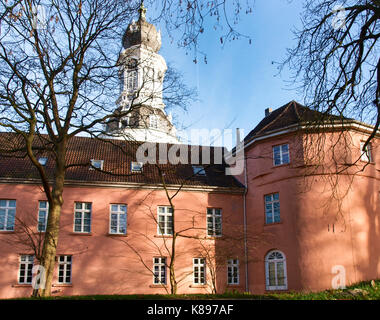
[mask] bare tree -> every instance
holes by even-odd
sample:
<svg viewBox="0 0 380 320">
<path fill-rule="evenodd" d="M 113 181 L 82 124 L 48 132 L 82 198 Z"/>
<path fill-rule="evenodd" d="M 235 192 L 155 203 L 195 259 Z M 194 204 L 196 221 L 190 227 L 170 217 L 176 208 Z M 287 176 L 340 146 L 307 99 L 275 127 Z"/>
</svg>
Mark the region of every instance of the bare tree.
<svg viewBox="0 0 380 320">
<path fill-rule="evenodd" d="M 185 1 L 167 0 L 158 2 L 153 0 L 144 1 L 149 5 L 156 8 L 157 16 L 152 22 L 165 21 L 164 25 L 168 34 L 172 41 L 176 41 L 178 45 L 194 55 L 194 62 L 198 63 L 198 55 L 203 56 L 204 63 L 207 63 L 207 52 L 204 52 L 199 44 L 200 39 L 202 35 L 210 31 L 217 31 L 221 46 L 228 42 L 244 38 L 251 44 L 251 37 L 244 31 L 238 30 L 238 25 L 243 15 L 251 14 L 253 11 L 254 0 L 241 1 L 211 0 L 213 1 L 197 0 Z"/>
<path fill-rule="evenodd" d="M 380 123 L 380 107 L 379 103 L 380 89 L 380 59 L 378 55 L 378 42 L 380 35 L 380 2 L 376 0 L 324 0 L 312 1 L 306 0 L 302 17 L 302 29 L 295 31 L 297 45 L 288 51 L 288 57 L 280 67 L 289 66 L 294 73 L 294 80 L 300 87 L 305 97 L 306 105 L 323 114 L 325 119 L 334 114 L 343 117 L 355 118 L 373 125 L 372 131 L 363 147 L 365 149 L 372 138 L 377 134 Z"/>
<path fill-rule="evenodd" d="M 62 195 L 65 181 L 65 173 L 68 168 L 79 164 L 65 163 L 69 140 L 80 133 L 98 136 L 104 133 L 104 124 L 113 119 L 122 119 L 130 110 L 115 109 L 114 102 L 119 93 L 120 40 L 125 31 L 126 23 L 136 17 L 142 1 L 128 1 L 80 0 L 76 1 L 58 0 L 45 1 L 39 0 L 0 1 L 1 32 L 0 39 L 0 65 L 2 72 L 0 78 L 0 127 L 16 135 L 3 135 L 1 153 L 6 156 L 28 157 L 39 173 L 42 185 L 49 203 L 49 216 L 40 263 L 46 268 L 46 289 L 40 289 L 40 296 L 49 296 L 51 292 L 51 285 L 58 239 L 60 214 L 63 201 Z M 161 9 L 162 14 L 157 19 L 169 26 L 183 27 L 182 31 L 185 37 L 202 33 L 202 26 L 206 19 L 206 14 L 221 16 L 216 10 L 221 7 L 219 1 L 213 3 L 198 1 L 186 4 L 185 12 L 182 2 L 179 8 L 170 1 L 163 1 Z M 45 152 L 52 154 L 54 161 L 53 177 L 48 175 L 44 166 L 38 162 L 38 156 Z M 183 91 L 179 99 L 167 98 L 167 101 L 175 105 L 184 104 L 191 95 Z M 173 83 L 182 88 L 178 83 L 178 74 L 172 72 L 174 81 L 168 86 L 173 88 Z M 197 36 L 182 44 L 195 47 Z M 167 15 L 168 7 L 174 15 Z M 238 9 L 234 16 L 240 15 Z M 190 13 L 192 20 L 187 21 Z M 179 90 L 172 90 L 177 95 Z"/>
</svg>

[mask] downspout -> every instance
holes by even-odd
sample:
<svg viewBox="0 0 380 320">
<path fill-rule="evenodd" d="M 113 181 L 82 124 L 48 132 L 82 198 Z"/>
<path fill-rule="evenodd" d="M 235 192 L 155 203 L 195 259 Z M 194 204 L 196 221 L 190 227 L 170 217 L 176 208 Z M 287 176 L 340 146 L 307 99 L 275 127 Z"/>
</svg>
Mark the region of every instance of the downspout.
<svg viewBox="0 0 380 320">
<path fill-rule="evenodd" d="M 244 157 L 244 183 L 245 187 L 243 199 L 243 213 L 244 233 L 244 241 L 245 261 L 245 292 L 249 292 L 248 269 L 248 256 L 247 237 L 247 226 L 246 205 L 246 196 L 248 191 L 248 187 L 247 180 L 248 180 L 247 175 L 247 160 L 245 154 Z"/>
</svg>

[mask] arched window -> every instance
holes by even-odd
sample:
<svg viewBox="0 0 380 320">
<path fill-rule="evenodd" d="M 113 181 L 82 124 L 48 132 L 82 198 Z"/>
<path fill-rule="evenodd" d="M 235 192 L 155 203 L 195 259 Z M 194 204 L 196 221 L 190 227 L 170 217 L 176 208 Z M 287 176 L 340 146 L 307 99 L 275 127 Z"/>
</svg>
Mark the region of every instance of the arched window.
<svg viewBox="0 0 380 320">
<path fill-rule="evenodd" d="M 286 262 L 285 255 L 279 251 L 275 250 L 268 253 L 265 259 L 266 281 L 266 290 L 287 290 L 287 281 Z"/>
</svg>

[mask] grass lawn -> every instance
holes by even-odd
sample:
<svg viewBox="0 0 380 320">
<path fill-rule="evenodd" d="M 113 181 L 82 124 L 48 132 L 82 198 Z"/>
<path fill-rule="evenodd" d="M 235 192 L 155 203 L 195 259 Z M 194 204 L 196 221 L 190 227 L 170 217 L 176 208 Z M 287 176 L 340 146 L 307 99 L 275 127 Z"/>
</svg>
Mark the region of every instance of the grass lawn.
<svg viewBox="0 0 380 320">
<path fill-rule="evenodd" d="M 295 292 L 277 293 L 261 295 L 257 295 L 245 293 L 228 292 L 224 294 L 190 294 L 186 295 L 182 294 L 178 295 L 102 295 L 76 296 L 56 296 L 43 299 L 56 300 L 131 300 L 204 300 L 239 299 L 264 300 L 380 300 L 380 280 L 376 280 L 374 281 L 362 282 L 348 287 L 342 290 L 327 290 L 320 292 L 307 293 Z M 27 300 L 35 299 L 40 300 L 40 298 L 22 298 Z"/>
</svg>

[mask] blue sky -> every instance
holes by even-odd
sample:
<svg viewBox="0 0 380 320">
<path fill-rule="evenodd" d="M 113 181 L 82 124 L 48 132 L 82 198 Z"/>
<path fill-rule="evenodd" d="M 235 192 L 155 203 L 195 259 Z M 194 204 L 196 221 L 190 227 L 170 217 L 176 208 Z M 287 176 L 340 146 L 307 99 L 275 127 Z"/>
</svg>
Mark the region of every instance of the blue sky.
<svg viewBox="0 0 380 320">
<path fill-rule="evenodd" d="M 285 58 L 287 48 L 295 45 L 292 29 L 300 24 L 300 15 L 302 8 L 302 0 L 257 0 L 254 5 L 252 14 L 242 14 L 242 20 L 237 27 L 239 31 L 250 36 L 252 40 L 252 45 L 244 38 L 227 43 L 222 47 L 219 39 L 221 34 L 205 30 L 198 47 L 207 54 L 207 65 L 202 60 L 195 65 L 192 54 L 187 55 L 183 49 L 177 48 L 175 43 L 171 44 L 164 30 L 162 30 L 162 47 L 160 54 L 184 74 L 185 80 L 188 86 L 197 88 L 199 101 L 193 103 L 187 112 L 178 109 L 173 111 L 177 121 L 179 129 L 183 127 L 194 129 L 230 129 L 243 128 L 245 136 L 253 129 L 264 116 L 264 110 L 269 107 L 275 109 L 292 100 L 296 100 L 302 103 L 302 95 L 289 87 L 290 74 L 286 70 L 279 76 L 276 64 L 272 64 L 273 60 L 279 62 Z"/>
</svg>

